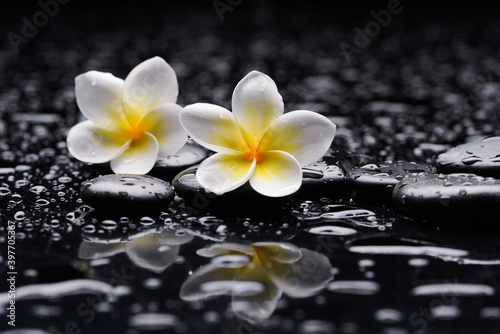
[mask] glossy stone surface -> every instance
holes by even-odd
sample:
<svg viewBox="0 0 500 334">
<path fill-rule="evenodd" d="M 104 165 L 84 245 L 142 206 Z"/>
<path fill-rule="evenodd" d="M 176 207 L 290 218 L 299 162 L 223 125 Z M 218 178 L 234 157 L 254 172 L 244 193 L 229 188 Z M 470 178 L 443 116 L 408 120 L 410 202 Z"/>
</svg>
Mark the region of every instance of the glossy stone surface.
<svg viewBox="0 0 500 334">
<path fill-rule="evenodd" d="M 394 203 L 402 210 L 414 216 L 443 221 L 453 222 L 473 219 L 478 220 L 498 221 L 498 208 L 500 204 L 500 180 L 471 174 L 421 174 L 413 176 L 407 176 L 394 188 L 393 195 Z"/>
<path fill-rule="evenodd" d="M 188 167 L 198 164 L 209 156 L 209 151 L 197 144 L 189 140 L 179 151 L 171 155 L 163 157 L 159 157 L 153 169 L 149 174 L 156 177 L 167 180 L 171 180 L 176 175 Z"/>
<path fill-rule="evenodd" d="M 223 212 L 227 214 L 273 215 L 280 211 L 280 203 L 294 195 L 281 198 L 272 198 L 261 195 L 253 190 L 248 183 L 234 190 L 222 195 L 217 195 L 207 191 L 197 182 L 196 175 L 197 166 L 189 168 L 175 176 L 172 182 L 174 188 L 177 195 L 183 199 L 189 207 L 189 211 L 193 213 L 216 213 Z"/>
<path fill-rule="evenodd" d="M 408 175 L 415 175 L 419 173 L 435 173 L 435 168 L 427 164 L 410 161 L 397 161 L 395 162 L 390 161 L 379 163 L 372 163 L 361 166 L 352 167 L 348 172 L 346 176 L 346 181 L 348 185 L 352 190 L 352 195 L 357 198 L 366 199 L 370 201 L 377 201 L 390 199 L 394 186 L 396 185 Z"/>
<path fill-rule="evenodd" d="M 436 160 L 436 166 L 439 171 L 445 173 L 472 173 L 484 176 L 488 176 L 500 178 L 500 137 L 490 137 L 484 139 L 464 144 L 454 147 L 439 155 Z"/>
<path fill-rule="evenodd" d="M 338 162 L 333 158 L 326 157 L 321 161 L 302 168 L 303 174 L 303 178 L 301 187 L 294 195 L 294 197 L 307 198 L 319 198 L 323 197 L 334 198 L 344 198 L 348 195 L 345 179 L 344 171 L 336 164 Z"/>
<path fill-rule="evenodd" d="M 131 212 L 134 211 L 139 212 L 149 210 L 157 210 L 166 209 L 172 201 L 174 197 L 174 190 L 170 183 L 154 177 L 142 175 L 124 174 L 111 174 L 98 177 L 85 182 L 81 185 L 81 199 L 88 205 L 97 209 L 116 210 Z"/>
</svg>

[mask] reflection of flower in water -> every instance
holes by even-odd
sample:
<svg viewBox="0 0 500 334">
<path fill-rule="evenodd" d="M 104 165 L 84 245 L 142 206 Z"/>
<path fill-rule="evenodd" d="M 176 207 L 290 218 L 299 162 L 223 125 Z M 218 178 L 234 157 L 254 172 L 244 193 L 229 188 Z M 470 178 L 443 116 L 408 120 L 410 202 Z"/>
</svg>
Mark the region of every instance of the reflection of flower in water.
<svg viewBox="0 0 500 334">
<path fill-rule="evenodd" d="M 109 257 L 122 252 L 125 252 L 133 263 L 138 266 L 158 273 L 162 272 L 168 267 L 175 262 L 181 244 L 188 243 L 194 236 L 183 229 L 177 229 L 167 228 L 160 231 L 156 230 L 150 230 L 130 237 L 125 241 L 120 240 L 115 242 L 107 240 L 82 241 L 79 248 L 79 257 L 85 260 L 89 260 Z"/>
<path fill-rule="evenodd" d="M 236 315 L 252 323 L 257 323 L 266 319 L 274 312 L 277 303 L 283 293 L 291 297 L 300 298 L 311 296 L 321 291 L 332 278 L 332 267 L 327 257 L 317 252 L 297 247 L 288 243 L 260 242 L 247 245 L 229 243 L 215 244 L 199 250 L 198 255 L 212 258 L 210 263 L 194 272 L 184 283 L 181 288 L 180 297 L 187 301 L 194 301 L 203 299 L 213 296 L 228 294 L 232 295 L 232 308 Z"/>
</svg>

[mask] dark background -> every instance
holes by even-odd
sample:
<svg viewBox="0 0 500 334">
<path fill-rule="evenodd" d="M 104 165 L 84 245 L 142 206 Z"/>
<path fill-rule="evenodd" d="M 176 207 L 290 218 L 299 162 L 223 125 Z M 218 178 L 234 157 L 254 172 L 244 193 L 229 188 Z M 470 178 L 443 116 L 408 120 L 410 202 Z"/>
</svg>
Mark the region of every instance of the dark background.
<svg viewBox="0 0 500 334">
<path fill-rule="evenodd" d="M 9 33 L 22 34 L 24 16 L 29 22 L 41 8 L 36 2 L 7 0 L 3 5 L 0 18 L 0 168 L 17 168 L 13 174 L 0 174 L 0 181 L 25 199 L 13 206 L 4 198 L 0 200 L 2 223 L 21 210 L 37 226 L 19 239 L 20 269 L 37 269 L 38 277 L 18 275 L 18 285 L 57 282 L 91 275 L 74 268 L 81 230 L 63 218 L 81 205 L 78 201 L 80 183 L 104 171 L 79 163 L 69 156 L 65 146 L 66 133 L 81 117 L 74 100 L 74 78 L 85 71 L 94 70 L 110 72 L 123 79 L 137 63 L 154 56 L 161 56 L 175 69 L 179 82 L 179 105 L 208 101 L 229 108 L 232 92 L 237 82 L 252 69 L 262 71 L 275 79 L 287 110 L 310 109 L 330 117 L 339 127 L 332 148 L 336 151 L 370 155 L 377 161 L 401 159 L 432 163 L 436 154 L 450 147 L 479 138 L 500 134 L 500 85 L 500 16 L 493 1 L 465 2 L 401 0 L 402 12 L 391 17 L 391 22 L 347 61 L 340 47 L 341 43 L 355 44 L 356 27 L 362 29 L 374 19 L 369 12 L 385 10 L 389 1 L 242 1 L 220 19 L 211 1 L 141 1 L 112 3 L 72 0 L 60 8 L 16 54 L 7 37 Z M 349 323 L 361 333 L 414 333 L 422 324 L 408 322 L 410 316 L 433 302 L 433 297 L 414 297 L 409 291 L 418 283 L 451 281 L 484 283 L 499 289 L 498 265 L 471 266 L 430 257 L 427 268 L 408 267 L 408 256 L 355 255 L 347 250 L 346 239 L 332 236 L 330 241 L 338 247 L 330 259 L 339 272 L 337 280 L 367 279 L 357 262 L 368 257 L 376 263 L 371 270 L 383 289 L 373 296 L 322 293 L 323 305 L 314 299 L 302 300 L 288 299 L 269 327 L 257 327 L 248 332 L 311 334 L 298 325 L 316 317 L 334 323 L 339 333 L 349 333 Z M 79 295 L 40 303 L 64 308 L 58 316 L 33 318 L 29 301 L 19 307 L 26 312 L 18 323 L 59 333 L 68 318 L 77 321 L 88 332 L 130 331 L 127 321 L 131 305 L 141 305 L 145 310 L 152 300 L 164 308 L 166 298 L 177 300 L 178 288 L 189 270 L 195 270 L 207 261 L 196 255 L 196 250 L 208 242 L 197 240 L 182 249 L 186 261 L 158 275 L 132 265 L 124 255 L 116 257 L 98 273 L 108 278 L 110 268 L 125 269 L 138 278 L 134 283 L 134 293 L 113 307 L 113 313 L 101 313 L 87 326 L 74 311 L 84 297 Z M 393 207 L 369 202 L 366 207 L 376 212 L 378 218 L 393 223 L 383 232 L 360 228 L 356 237 L 384 236 L 381 242 L 402 242 L 401 238 L 428 242 L 468 250 L 474 259 L 498 261 L 498 238 L 493 232 L 472 222 L 456 228 L 430 225 L 400 217 Z M 494 333 L 499 331 L 498 318 L 486 319 L 479 314 L 483 306 L 499 307 L 496 296 L 457 297 L 463 315 L 450 321 L 434 319 L 425 323 L 429 333 Z M 175 312 L 189 326 L 189 333 L 202 333 L 201 328 L 211 328 L 213 333 L 234 332 L 238 325 L 234 317 L 210 327 L 200 320 L 205 309 L 192 310 L 184 304 L 180 309 L 167 308 L 166 312 Z M 287 229 L 278 238 L 279 222 L 266 232 L 249 235 L 247 243 L 275 238 L 281 242 L 289 237 L 300 246 L 313 249 L 319 244 L 317 238 L 301 229 Z M 66 202 L 59 201 L 51 179 L 44 178 L 49 170 L 57 177 L 70 175 L 74 178 L 64 189 Z M 377 321 L 372 314 L 385 307 L 402 311 L 403 320 L 395 324 Z M 231 240 L 239 241 L 246 229 L 239 220 L 225 220 Z M 168 282 L 161 291 L 145 289 L 140 280 L 153 277 Z M 27 189 L 41 183 L 49 189 L 48 194 L 36 195 Z M 227 303 L 226 299 L 207 304 L 222 315 Z M 37 208 L 37 200 L 56 198 L 57 202 Z M 292 326 L 282 327 L 279 319 L 292 319 Z M 16 187 L 16 180 L 28 179 L 28 185 Z M 56 226 L 49 225 L 54 218 L 62 223 Z M 258 225 L 259 220 L 250 220 L 250 226 Z M 49 117 L 36 118 L 39 113 Z"/>
</svg>

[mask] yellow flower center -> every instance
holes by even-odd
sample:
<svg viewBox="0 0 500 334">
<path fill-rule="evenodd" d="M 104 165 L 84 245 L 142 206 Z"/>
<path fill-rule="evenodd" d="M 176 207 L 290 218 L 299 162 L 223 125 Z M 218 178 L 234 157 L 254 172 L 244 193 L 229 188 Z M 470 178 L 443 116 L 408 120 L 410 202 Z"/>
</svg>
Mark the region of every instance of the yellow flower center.
<svg viewBox="0 0 500 334">
<path fill-rule="evenodd" d="M 142 129 L 138 128 L 134 128 L 130 133 L 130 138 L 132 138 L 132 141 L 138 141 L 141 137 L 143 133 Z"/>
<path fill-rule="evenodd" d="M 253 161 L 254 158 L 258 164 L 261 159 L 261 155 L 260 152 L 256 149 L 251 149 L 248 153 L 248 155 L 244 158 L 248 161 Z"/>
</svg>

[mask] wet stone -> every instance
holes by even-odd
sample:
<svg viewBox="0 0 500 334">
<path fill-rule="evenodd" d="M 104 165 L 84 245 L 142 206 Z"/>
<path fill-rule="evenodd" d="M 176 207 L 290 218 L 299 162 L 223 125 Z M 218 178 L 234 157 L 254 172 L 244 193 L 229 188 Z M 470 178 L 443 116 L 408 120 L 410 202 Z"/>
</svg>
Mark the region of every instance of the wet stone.
<svg viewBox="0 0 500 334">
<path fill-rule="evenodd" d="M 323 161 L 320 161 L 302 168 L 303 174 L 302 186 L 295 195 L 295 197 L 302 197 L 310 199 L 315 198 L 323 198 L 321 197 L 336 198 L 344 197 L 348 194 L 345 182 L 345 176 L 343 171 L 340 167 L 333 163 L 333 158 L 325 157 Z"/>
<path fill-rule="evenodd" d="M 359 199 L 367 199 L 371 201 L 391 201 L 392 192 L 394 187 L 407 176 L 416 175 L 420 173 L 427 173 L 431 174 L 435 172 L 435 168 L 427 164 L 410 161 L 399 161 L 393 162 L 390 161 L 381 163 L 371 163 L 360 166 L 352 167 L 348 172 L 346 176 L 347 185 L 352 189 L 352 196 Z"/>
<path fill-rule="evenodd" d="M 281 203 L 290 198 L 294 195 L 277 198 L 267 197 L 258 193 L 250 186 L 248 182 L 236 189 L 222 195 L 217 195 L 207 191 L 197 182 L 196 175 L 197 166 L 193 166 L 180 173 L 173 179 L 172 183 L 178 196 L 182 198 L 188 206 L 188 210 L 193 214 L 204 213 L 227 215 L 247 215 L 256 216 L 261 215 L 268 216 L 281 211 Z"/>
<path fill-rule="evenodd" d="M 436 167 L 440 173 L 472 173 L 485 176 L 500 178 L 500 137 L 490 137 L 481 140 L 457 146 L 439 155 L 436 160 Z"/>
<path fill-rule="evenodd" d="M 174 154 L 163 157 L 159 157 L 153 169 L 150 173 L 150 175 L 164 179 L 171 179 L 180 172 L 191 166 L 199 164 L 202 161 L 209 156 L 209 151 L 197 144 L 193 142 L 188 141 L 179 151 Z"/>
<path fill-rule="evenodd" d="M 438 220 L 442 222 L 454 222 L 466 220 L 479 223 L 483 221 L 498 220 L 498 207 L 500 203 L 500 180 L 473 174 L 421 174 L 413 176 L 406 176 L 393 190 L 393 200 L 397 207 L 409 214 L 431 220 Z"/>
<path fill-rule="evenodd" d="M 170 183 L 157 178 L 143 175 L 123 174 L 112 174 L 98 177 L 83 183 L 80 190 L 83 202 L 92 207 L 99 210 L 104 210 L 134 212 L 143 212 L 147 210 L 159 210 L 164 209 L 170 204 L 174 197 L 174 190 Z"/>
</svg>

